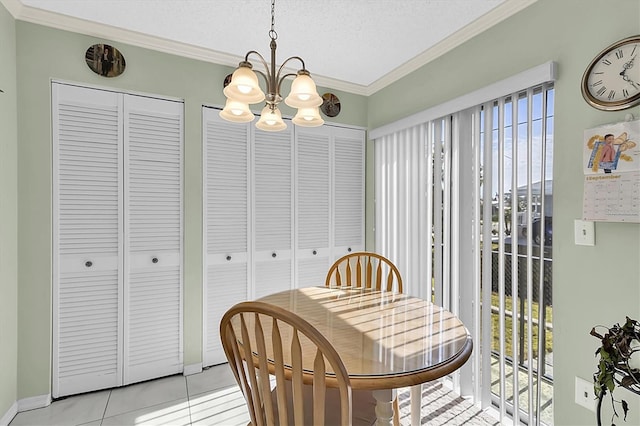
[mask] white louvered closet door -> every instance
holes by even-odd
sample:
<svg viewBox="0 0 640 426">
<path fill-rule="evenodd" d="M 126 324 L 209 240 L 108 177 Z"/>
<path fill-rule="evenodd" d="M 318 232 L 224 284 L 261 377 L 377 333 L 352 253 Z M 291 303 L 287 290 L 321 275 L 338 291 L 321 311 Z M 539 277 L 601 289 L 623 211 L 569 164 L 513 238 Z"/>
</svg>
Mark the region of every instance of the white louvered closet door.
<svg viewBox="0 0 640 426">
<path fill-rule="evenodd" d="M 126 384 L 181 372 L 183 368 L 182 337 L 182 185 L 183 103 L 138 96 L 125 95 L 125 133 L 124 137 L 125 169 L 125 239 L 124 314 L 124 375 Z"/>
<path fill-rule="evenodd" d="M 295 143 L 296 155 L 296 177 L 295 181 L 296 191 L 296 245 L 295 268 L 296 274 L 295 285 L 299 287 L 320 286 L 324 285 L 328 269 L 331 265 L 330 227 L 332 202 L 331 198 L 330 163 L 330 147 L 332 128 L 327 126 L 312 128 L 296 128 L 296 139 Z"/>
<path fill-rule="evenodd" d="M 287 131 L 273 133 L 255 130 L 253 158 L 253 179 L 254 257 L 253 296 L 257 298 L 291 288 L 292 276 L 293 197 L 292 182 L 292 125 L 289 120 Z"/>
<path fill-rule="evenodd" d="M 56 84 L 52 84 L 53 114 L 53 377 L 53 396 L 56 397 L 122 385 L 122 327 L 121 323 L 122 305 L 122 220 L 122 97 L 115 93 Z"/>
<path fill-rule="evenodd" d="M 57 397 L 123 385 L 182 371 L 182 165 L 183 103 L 174 102 L 52 82 L 53 164 L 53 396 Z"/>
<path fill-rule="evenodd" d="M 222 346 L 219 333 L 220 321 L 225 312 L 236 303 L 248 300 L 249 218 L 249 182 L 248 178 L 249 162 L 250 129 L 249 124 L 243 125 L 226 121 L 219 117 L 219 110 L 203 107 L 203 163 L 204 185 L 203 189 L 204 247 L 204 326 L 203 365 L 207 366 L 227 362 Z"/>
<path fill-rule="evenodd" d="M 364 131 L 355 129 L 335 128 L 334 141 L 333 191 L 334 197 L 333 222 L 333 252 L 334 260 L 350 252 L 364 250 L 364 200 L 365 188 L 364 184 L 365 172 L 364 168 L 365 162 Z"/>
</svg>

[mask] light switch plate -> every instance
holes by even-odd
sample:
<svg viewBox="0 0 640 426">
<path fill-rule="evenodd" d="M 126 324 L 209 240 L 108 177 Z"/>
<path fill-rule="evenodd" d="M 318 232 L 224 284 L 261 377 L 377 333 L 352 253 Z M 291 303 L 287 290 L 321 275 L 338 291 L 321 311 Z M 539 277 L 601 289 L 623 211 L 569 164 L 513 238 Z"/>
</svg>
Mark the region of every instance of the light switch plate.
<svg viewBox="0 0 640 426">
<path fill-rule="evenodd" d="M 576 220 L 574 221 L 575 237 L 575 245 L 595 246 L 595 239 L 594 222 L 592 221 Z"/>
</svg>

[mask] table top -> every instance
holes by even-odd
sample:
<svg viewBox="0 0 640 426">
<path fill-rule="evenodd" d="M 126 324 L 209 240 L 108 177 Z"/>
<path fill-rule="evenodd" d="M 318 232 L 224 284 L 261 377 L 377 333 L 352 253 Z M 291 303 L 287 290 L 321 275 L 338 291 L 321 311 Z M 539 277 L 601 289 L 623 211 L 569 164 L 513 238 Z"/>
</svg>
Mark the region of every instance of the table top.
<svg viewBox="0 0 640 426">
<path fill-rule="evenodd" d="M 279 292 L 257 300 L 279 306 L 295 313 L 309 322 L 327 338 L 340 355 L 349 374 L 353 389 L 390 389 L 414 385 L 439 378 L 457 369 L 465 363 L 471 354 L 473 345 L 468 331 L 462 322 L 450 312 L 430 302 L 404 294 L 357 289 L 343 289 L 320 287 L 310 287 Z"/>
</svg>

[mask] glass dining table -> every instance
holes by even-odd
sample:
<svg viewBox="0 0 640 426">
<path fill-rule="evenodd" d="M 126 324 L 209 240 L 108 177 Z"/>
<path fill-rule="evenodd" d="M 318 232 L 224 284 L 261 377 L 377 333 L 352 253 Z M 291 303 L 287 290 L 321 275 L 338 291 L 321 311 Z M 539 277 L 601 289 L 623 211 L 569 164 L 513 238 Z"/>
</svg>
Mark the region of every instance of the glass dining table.
<svg viewBox="0 0 640 426">
<path fill-rule="evenodd" d="M 340 355 L 348 372 L 352 388 L 372 390 L 376 401 L 377 425 L 394 424 L 393 403 L 398 389 L 438 379 L 460 368 L 470 357 L 473 347 L 472 339 L 464 324 L 452 313 L 428 301 L 400 293 L 362 289 L 309 287 L 289 290 L 263 297 L 257 300 L 275 305 L 296 313 L 310 323 L 326 337 Z M 313 369 L 313 358 L 303 359 L 304 370 L 311 375 Z M 413 415 L 411 423 L 415 424 L 416 420 Z"/>
</svg>

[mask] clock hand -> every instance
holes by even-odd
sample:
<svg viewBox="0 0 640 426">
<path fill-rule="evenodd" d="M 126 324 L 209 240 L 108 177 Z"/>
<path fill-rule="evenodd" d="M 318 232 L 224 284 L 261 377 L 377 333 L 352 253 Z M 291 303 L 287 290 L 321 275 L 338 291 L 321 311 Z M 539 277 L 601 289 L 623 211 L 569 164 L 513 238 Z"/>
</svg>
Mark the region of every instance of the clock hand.
<svg viewBox="0 0 640 426">
<path fill-rule="evenodd" d="M 633 63 L 636 57 L 635 55 L 630 61 L 626 62 L 623 66 L 623 70 L 620 74 L 624 79 L 627 70 L 633 67 Z"/>
</svg>

